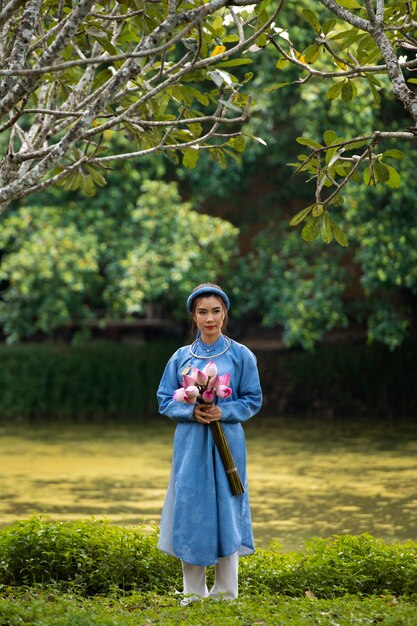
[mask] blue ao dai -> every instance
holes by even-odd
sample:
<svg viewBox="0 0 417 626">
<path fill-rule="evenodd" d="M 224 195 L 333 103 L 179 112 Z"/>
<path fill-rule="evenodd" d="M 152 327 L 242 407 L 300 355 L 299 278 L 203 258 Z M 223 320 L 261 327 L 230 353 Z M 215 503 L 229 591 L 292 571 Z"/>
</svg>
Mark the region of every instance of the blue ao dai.
<svg viewBox="0 0 417 626">
<path fill-rule="evenodd" d="M 217 400 L 222 412 L 221 422 L 240 476 L 245 488 L 245 494 L 238 496 L 232 495 L 222 462 L 214 442 L 210 427 L 196 422 L 193 417 L 194 406 L 175 401 L 172 396 L 175 390 L 181 386 L 182 373 L 186 367 L 203 369 L 209 359 L 198 358 L 220 354 L 228 345 L 229 340 L 222 335 L 215 343 L 208 345 L 199 340 L 192 348 L 197 357 L 191 355 L 189 345 L 176 351 L 167 364 L 157 392 L 160 413 L 177 422 L 174 438 L 174 449 L 170 480 L 161 518 L 159 549 L 193 565 L 211 565 L 217 563 L 219 557 L 227 556 L 237 551 L 242 555 L 252 554 L 254 547 L 246 469 L 246 447 L 242 424 L 258 412 L 262 403 L 262 395 L 255 357 L 249 349 L 234 341 L 224 353 L 213 359 L 220 375 L 229 373 L 231 377 L 232 397 Z"/>
</svg>

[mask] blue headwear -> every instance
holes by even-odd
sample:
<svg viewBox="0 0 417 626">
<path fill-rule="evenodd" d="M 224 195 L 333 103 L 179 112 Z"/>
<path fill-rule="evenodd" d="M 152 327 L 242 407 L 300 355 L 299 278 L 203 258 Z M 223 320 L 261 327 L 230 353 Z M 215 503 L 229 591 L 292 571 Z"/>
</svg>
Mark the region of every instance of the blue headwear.
<svg viewBox="0 0 417 626">
<path fill-rule="evenodd" d="M 187 300 L 187 309 L 189 313 L 191 313 L 194 300 L 197 298 L 201 297 L 214 295 L 219 297 L 224 303 L 227 311 L 229 310 L 230 304 L 229 299 L 225 292 L 218 288 L 210 286 L 202 286 L 194 291 L 190 294 Z"/>
</svg>

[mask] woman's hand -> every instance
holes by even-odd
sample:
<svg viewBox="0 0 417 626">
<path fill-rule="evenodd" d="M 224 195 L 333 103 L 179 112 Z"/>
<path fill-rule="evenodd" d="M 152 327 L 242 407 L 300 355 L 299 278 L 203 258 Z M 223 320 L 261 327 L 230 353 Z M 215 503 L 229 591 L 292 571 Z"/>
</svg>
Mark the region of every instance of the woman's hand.
<svg viewBox="0 0 417 626">
<path fill-rule="evenodd" d="M 221 408 L 217 405 L 213 405 L 197 404 L 194 409 L 193 415 L 195 420 L 201 424 L 210 424 L 211 421 L 217 421 L 221 420 L 222 414 Z"/>
</svg>

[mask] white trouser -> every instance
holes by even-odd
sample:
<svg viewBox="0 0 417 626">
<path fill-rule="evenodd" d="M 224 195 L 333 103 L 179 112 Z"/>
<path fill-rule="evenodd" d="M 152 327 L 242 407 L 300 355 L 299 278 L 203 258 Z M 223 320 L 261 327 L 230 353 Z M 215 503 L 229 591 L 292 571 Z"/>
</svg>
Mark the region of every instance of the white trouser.
<svg viewBox="0 0 417 626">
<path fill-rule="evenodd" d="M 236 552 L 226 557 L 219 557 L 218 562 L 215 566 L 215 581 L 213 586 L 209 593 L 206 583 L 206 570 L 205 566 L 193 565 L 182 561 L 183 577 L 183 592 L 192 602 L 208 596 L 217 599 L 231 600 L 237 598 L 238 594 L 238 569 L 239 553 Z"/>
</svg>

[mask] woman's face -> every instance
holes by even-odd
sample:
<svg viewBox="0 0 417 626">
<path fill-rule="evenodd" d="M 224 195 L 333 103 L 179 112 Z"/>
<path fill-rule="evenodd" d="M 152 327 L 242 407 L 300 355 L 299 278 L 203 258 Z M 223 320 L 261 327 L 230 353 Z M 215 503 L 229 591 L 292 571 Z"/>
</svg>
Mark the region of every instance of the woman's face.
<svg viewBox="0 0 417 626">
<path fill-rule="evenodd" d="M 208 344 L 213 343 L 220 337 L 222 330 L 223 322 L 225 318 L 225 311 L 224 306 L 221 300 L 215 296 L 208 296 L 197 299 L 193 317 L 197 326 L 201 333 L 201 338 L 203 342 Z"/>
</svg>

